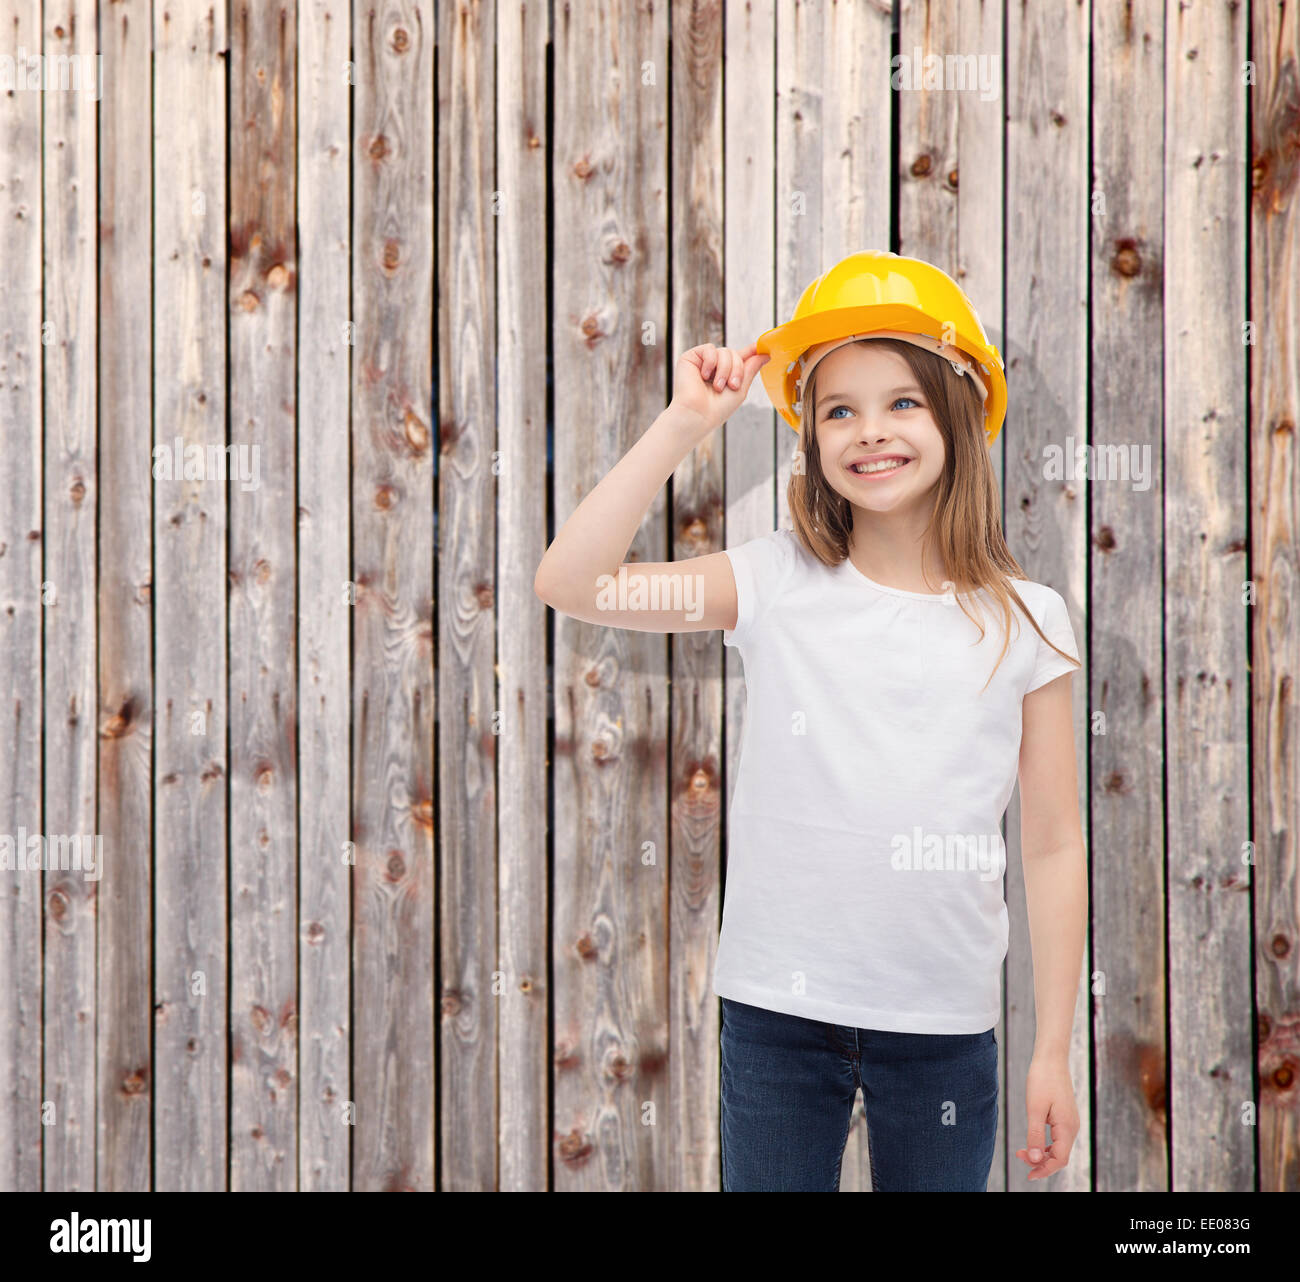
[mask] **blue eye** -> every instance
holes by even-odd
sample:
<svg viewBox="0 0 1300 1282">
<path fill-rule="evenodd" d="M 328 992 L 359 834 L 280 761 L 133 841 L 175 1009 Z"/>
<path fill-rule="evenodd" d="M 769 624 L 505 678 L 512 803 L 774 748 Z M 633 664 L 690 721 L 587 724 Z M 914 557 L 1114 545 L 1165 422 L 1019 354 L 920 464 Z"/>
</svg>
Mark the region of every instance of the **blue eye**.
<svg viewBox="0 0 1300 1282">
<path fill-rule="evenodd" d="M 909 402 L 913 407 L 920 407 L 920 402 L 909 396 L 901 396 L 892 403 L 891 408 L 898 406 L 902 402 Z M 827 414 L 827 419 L 834 419 L 838 410 L 843 410 L 850 412 L 848 406 L 841 404 L 832 407 Z"/>
</svg>

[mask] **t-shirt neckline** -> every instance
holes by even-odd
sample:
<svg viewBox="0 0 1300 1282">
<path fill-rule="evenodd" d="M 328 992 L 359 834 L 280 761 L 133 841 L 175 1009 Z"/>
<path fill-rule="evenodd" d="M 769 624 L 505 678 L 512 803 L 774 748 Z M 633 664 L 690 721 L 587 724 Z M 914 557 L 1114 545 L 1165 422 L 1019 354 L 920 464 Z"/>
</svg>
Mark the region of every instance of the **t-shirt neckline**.
<svg viewBox="0 0 1300 1282">
<path fill-rule="evenodd" d="M 853 575 L 866 584 L 880 592 L 896 596 L 924 601 L 941 602 L 949 602 L 955 599 L 951 591 L 939 593 L 923 593 L 900 589 L 879 583 L 867 576 L 846 556 L 843 563 Z"/>
</svg>

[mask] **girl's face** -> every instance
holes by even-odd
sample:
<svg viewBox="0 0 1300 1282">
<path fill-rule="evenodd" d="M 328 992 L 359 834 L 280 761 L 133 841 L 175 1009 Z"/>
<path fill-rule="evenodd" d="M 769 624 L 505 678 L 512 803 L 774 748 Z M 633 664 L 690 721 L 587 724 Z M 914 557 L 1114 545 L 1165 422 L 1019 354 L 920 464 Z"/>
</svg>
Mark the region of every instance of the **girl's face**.
<svg viewBox="0 0 1300 1282">
<path fill-rule="evenodd" d="M 943 438 L 908 362 L 899 354 L 874 343 L 855 343 L 838 348 L 816 367 L 815 428 L 821 467 L 831 486 L 856 507 L 878 512 L 896 511 L 911 506 L 927 496 L 941 476 L 945 457 Z M 852 468 L 854 464 L 869 462 L 873 470 L 861 475 Z"/>
</svg>

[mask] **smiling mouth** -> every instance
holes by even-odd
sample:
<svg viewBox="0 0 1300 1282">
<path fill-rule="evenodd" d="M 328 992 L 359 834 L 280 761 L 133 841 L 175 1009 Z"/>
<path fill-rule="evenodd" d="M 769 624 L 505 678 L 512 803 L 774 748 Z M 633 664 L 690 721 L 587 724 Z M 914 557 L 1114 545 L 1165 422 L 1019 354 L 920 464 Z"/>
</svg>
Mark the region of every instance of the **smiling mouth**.
<svg viewBox="0 0 1300 1282">
<path fill-rule="evenodd" d="M 910 463 L 910 459 L 893 458 L 877 462 L 857 464 L 850 466 L 848 470 L 855 475 L 864 478 L 871 478 L 892 475 Z"/>
</svg>

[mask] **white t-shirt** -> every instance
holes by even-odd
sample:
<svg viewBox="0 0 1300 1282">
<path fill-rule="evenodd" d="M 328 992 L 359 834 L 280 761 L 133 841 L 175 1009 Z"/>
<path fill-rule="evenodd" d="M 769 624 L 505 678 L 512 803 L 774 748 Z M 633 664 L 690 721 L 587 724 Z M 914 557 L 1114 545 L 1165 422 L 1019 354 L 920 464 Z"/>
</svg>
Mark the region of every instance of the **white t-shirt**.
<svg viewBox="0 0 1300 1282">
<path fill-rule="evenodd" d="M 713 992 L 747 1004 L 836 1024 L 889 1031 L 956 1034 L 987 1031 L 999 1021 L 1008 918 L 1003 893 L 1005 854 L 999 828 L 1017 778 L 1023 695 L 1075 667 L 1045 645 L 1014 606 L 1009 649 L 983 692 L 1002 645 L 1002 617 L 994 599 L 982 591 L 984 639 L 953 596 L 916 593 L 874 584 L 847 560 L 832 569 L 806 551 L 792 530 L 781 529 L 726 550 L 736 576 L 738 624 L 722 638 L 742 653 L 748 707 L 729 819 L 727 874 Z M 1033 581 L 1011 581 L 1047 636 L 1069 654 L 1078 655 L 1065 601 L 1055 590 Z"/>
</svg>

